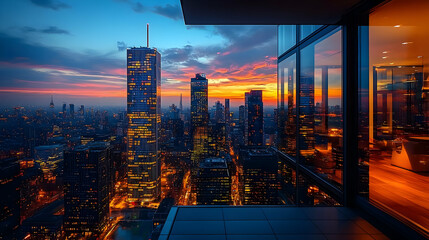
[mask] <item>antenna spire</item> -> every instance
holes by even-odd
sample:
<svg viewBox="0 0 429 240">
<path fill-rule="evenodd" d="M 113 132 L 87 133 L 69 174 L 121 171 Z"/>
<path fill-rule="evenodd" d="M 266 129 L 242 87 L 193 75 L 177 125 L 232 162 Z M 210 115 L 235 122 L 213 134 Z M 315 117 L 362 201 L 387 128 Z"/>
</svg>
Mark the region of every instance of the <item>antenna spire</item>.
<svg viewBox="0 0 429 240">
<path fill-rule="evenodd" d="M 182 92 L 180 95 L 180 111 L 182 112 L 183 111 L 182 100 Z"/>
<path fill-rule="evenodd" d="M 147 23 L 147 48 L 149 48 L 149 23 Z"/>
</svg>

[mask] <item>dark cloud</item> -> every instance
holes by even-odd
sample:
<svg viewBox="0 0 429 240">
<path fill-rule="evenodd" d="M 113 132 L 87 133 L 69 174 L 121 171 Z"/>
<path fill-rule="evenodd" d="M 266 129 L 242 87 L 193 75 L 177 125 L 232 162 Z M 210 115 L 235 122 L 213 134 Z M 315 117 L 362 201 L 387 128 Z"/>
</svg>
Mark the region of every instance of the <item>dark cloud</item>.
<svg viewBox="0 0 429 240">
<path fill-rule="evenodd" d="M 193 47 L 189 45 L 187 45 L 182 48 L 172 48 L 166 49 L 162 51 L 163 58 L 163 62 L 164 61 L 168 63 L 179 63 L 184 62 L 190 59 L 193 51 Z"/>
<path fill-rule="evenodd" d="M 181 9 L 179 5 L 175 5 L 167 4 L 166 5 L 162 5 L 156 6 L 149 10 L 151 11 L 162 16 L 173 19 L 174 20 L 178 20 L 182 19 L 182 14 Z M 125 3 L 129 5 L 132 9 L 133 11 L 137 13 L 141 13 L 146 12 L 147 9 L 148 11 L 148 8 L 139 2 L 131 0 L 116 0 L 114 1 Z"/>
<path fill-rule="evenodd" d="M 238 84 L 242 84 L 242 77 L 249 74 L 249 80 L 245 82 L 261 83 L 261 77 L 266 76 L 271 76 L 276 73 L 275 62 L 272 58 L 276 56 L 276 28 L 273 26 L 214 26 L 215 33 L 223 37 L 227 42 L 222 45 L 194 46 L 187 45 L 181 48 L 162 49 L 163 70 L 168 77 L 179 78 L 189 77 L 190 71 L 203 72 L 212 78 L 228 78 L 233 83 Z M 242 76 L 237 79 L 236 76 Z M 222 69 L 222 71 L 217 70 Z"/>
<path fill-rule="evenodd" d="M 62 8 L 70 8 L 70 6 L 69 5 L 59 1 L 55 0 L 30 0 L 33 4 L 37 5 L 37 6 L 51 9 L 55 10 L 59 10 Z"/>
<path fill-rule="evenodd" d="M 48 28 L 42 29 L 38 29 L 31 27 L 23 27 L 22 30 L 24 32 L 33 32 L 49 34 L 70 34 L 67 30 L 61 29 L 55 26 L 49 26 Z"/>
<path fill-rule="evenodd" d="M 144 6 L 140 3 L 138 2 L 134 2 L 136 3 L 132 3 L 132 8 L 135 12 L 139 13 L 143 13 L 145 10 Z"/>
<path fill-rule="evenodd" d="M 105 71 L 107 69 L 125 68 L 125 63 L 121 60 L 108 58 L 105 55 L 92 53 L 78 53 L 66 49 L 32 44 L 27 43 L 24 39 L 19 38 L 0 33 L 0 62 L 6 62 L 12 64 L 43 65 L 56 66 L 68 69 L 79 69 L 87 71 L 88 73 L 93 72 Z"/>
<path fill-rule="evenodd" d="M 170 18 L 174 20 L 178 20 L 182 19 L 182 13 L 180 7 L 177 5 L 165 4 L 167 5 L 161 6 L 155 6 L 153 12 L 166 17 Z"/>
<path fill-rule="evenodd" d="M 126 43 L 122 41 L 117 41 L 117 45 L 118 51 L 125 51 L 127 47 Z"/>
<path fill-rule="evenodd" d="M 128 4 L 134 12 L 138 13 L 142 13 L 146 11 L 146 7 L 145 7 L 139 2 L 134 1 L 130 0 L 115 0 L 118 2 L 122 2 Z"/>
<path fill-rule="evenodd" d="M 203 25 L 186 25 L 186 28 L 189 29 L 196 29 L 203 30 L 207 30 L 207 27 Z"/>
</svg>

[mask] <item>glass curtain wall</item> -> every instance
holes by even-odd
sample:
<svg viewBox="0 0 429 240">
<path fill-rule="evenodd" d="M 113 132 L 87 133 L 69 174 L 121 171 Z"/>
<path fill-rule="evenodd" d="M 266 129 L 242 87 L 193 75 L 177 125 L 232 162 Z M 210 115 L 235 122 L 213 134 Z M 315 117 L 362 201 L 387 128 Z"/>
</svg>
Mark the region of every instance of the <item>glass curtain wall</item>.
<svg viewBox="0 0 429 240">
<path fill-rule="evenodd" d="M 343 144 L 342 137 L 343 133 L 342 82 L 342 33 L 341 29 L 337 29 L 301 50 L 300 92 L 299 121 L 299 135 L 300 161 L 306 165 L 317 174 L 341 188 L 343 176 Z"/>
<path fill-rule="evenodd" d="M 283 34 L 286 29 L 295 29 L 290 26 L 279 26 L 278 30 L 279 52 L 280 60 L 278 64 L 278 135 L 277 148 L 289 159 L 280 163 L 280 174 L 284 180 L 284 193 L 290 201 L 303 206 L 324 205 L 340 205 L 340 202 L 323 190 L 318 182 L 302 173 L 297 174 L 297 168 L 304 168 L 313 172 L 340 191 L 342 187 L 343 169 L 343 140 L 342 136 L 343 122 L 342 91 L 342 28 L 330 28 L 322 33 L 318 33 L 301 43 L 302 47 L 290 43 L 296 43 L 290 36 L 286 38 Z M 301 32 L 293 36 L 297 39 L 304 34 L 308 36 L 321 26 L 300 26 L 296 28 Z"/>
<path fill-rule="evenodd" d="M 369 200 L 373 204 L 402 221 L 416 227 L 422 232 L 429 236 L 429 96 L 429 25 L 429 0 L 393 0 L 371 11 L 368 27 L 362 27 L 361 42 L 362 50 L 362 62 L 360 90 L 360 139 L 359 144 L 360 194 Z"/>
</svg>

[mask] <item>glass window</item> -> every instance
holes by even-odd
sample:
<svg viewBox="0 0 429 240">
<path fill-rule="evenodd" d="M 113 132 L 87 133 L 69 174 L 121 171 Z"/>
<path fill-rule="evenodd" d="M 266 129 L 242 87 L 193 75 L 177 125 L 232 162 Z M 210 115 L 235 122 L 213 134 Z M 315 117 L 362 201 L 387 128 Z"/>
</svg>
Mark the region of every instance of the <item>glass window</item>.
<svg viewBox="0 0 429 240">
<path fill-rule="evenodd" d="M 301 40 L 305 38 L 312 33 L 321 27 L 323 25 L 300 25 L 300 40 Z"/>
<path fill-rule="evenodd" d="M 368 96 L 361 96 L 361 104 L 367 103 L 367 114 L 363 114 L 361 118 L 361 131 L 367 134 L 367 145 L 362 144 L 360 148 L 362 153 L 360 165 L 367 168 L 361 167 L 361 182 L 365 183 L 365 177 L 369 179 L 369 193 L 362 192 L 363 196 L 367 196 L 372 203 L 386 210 L 394 216 L 420 227 L 427 234 L 429 230 L 429 218 L 422 216 L 429 216 L 429 203 L 425 199 L 429 199 L 429 120 L 429 46 L 428 42 L 429 36 L 429 1 L 423 0 L 392 0 L 371 13 L 369 19 L 369 26 L 366 30 L 368 35 L 362 46 L 368 51 L 369 55 L 363 55 L 362 84 L 364 90 L 367 85 Z"/>
<path fill-rule="evenodd" d="M 306 177 L 302 174 L 299 174 L 298 183 L 298 187 L 299 205 L 306 206 L 340 206 L 340 203 L 337 201 L 330 195 L 321 189 L 321 187 L 317 185 L 318 184 Z"/>
<path fill-rule="evenodd" d="M 294 54 L 278 64 L 278 89 L 277 87 L 278 95 L 278 149 L 284 152 L 292 157 L 296 157 L 296 55 Z"/>
<path fill-rule="evenodd" d="M 296 26 L 294 25 L 279 25 L 278 28 L 278 53 L 279 57 L 281 55 L 296 44 Z"/>
<path fill-rule="evenodd" d="M 341 188 L 343 176 L 343 129 L 342 86 L 342 30 L 339 28 L 329 34 L 306 47 L 301 52 L 300 95 L 299 118 L 299 144 L 301 163 L 305 164 L 316 173 L 330 181 L 337 186 Z"/>
<path fill-rule="evenodd" d="M 296 171 L 294 167 L 289 165 L 280 157 L 279 162 L 279 167 L 280 183 L 281 191 L 279 195 L 281 199 L 283 204 L 288 205 L 295 205 L 296 203 Z"/>
</svg>

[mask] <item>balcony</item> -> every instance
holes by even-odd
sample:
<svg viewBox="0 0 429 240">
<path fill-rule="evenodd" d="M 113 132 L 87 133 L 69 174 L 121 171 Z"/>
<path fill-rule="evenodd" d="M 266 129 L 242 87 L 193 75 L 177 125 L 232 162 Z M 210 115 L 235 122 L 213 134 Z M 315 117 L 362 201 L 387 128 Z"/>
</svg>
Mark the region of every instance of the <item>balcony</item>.
<svg viewBox="0 0 429 240">
<path fill-rule="evenodd" d="M 358 212 L 352 209 L 343 207 L 298 207 L 276 206 L 178 206 L 172 208 L 158 240 L 179 240 L 184 239 L 189 240 L 196 239 L 200 240 L 223 239 L 256 239 L 260 240 L 291 239 L 315 239 L 390 239 L 370 223 Z"/>
</svg>

